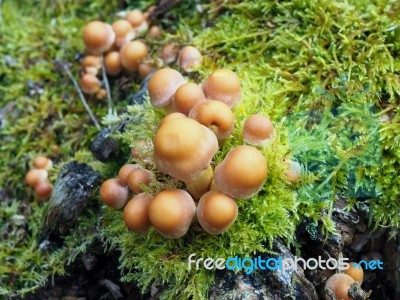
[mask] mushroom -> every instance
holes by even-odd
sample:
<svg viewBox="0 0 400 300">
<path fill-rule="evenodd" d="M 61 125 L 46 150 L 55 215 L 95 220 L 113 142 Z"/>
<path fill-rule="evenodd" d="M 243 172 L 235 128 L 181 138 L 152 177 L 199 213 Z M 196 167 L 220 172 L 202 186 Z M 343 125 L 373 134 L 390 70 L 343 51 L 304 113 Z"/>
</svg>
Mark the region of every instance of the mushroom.
<svg viewBox="0 0 400 300">
<path fill-rule="evenodd" d="M 287 164 L 289 168 L 284 173 L 286 177 L 291 183 L 295 183 L 299 178 L 301 173 L 301 165 L 297 162 L 289 159 L 285 159 L 284 162 L 285 163 Z"/>
<path fill-rule="evenodd" d="M 96 98 L 100 100 L 102 100 L 106 98 L 107 96 L 107 91 L 104 89 L 100 89 L 96 94 Z"/>
<path fill-rule="evenodd" d="M 353 280 L 358 282 L 361 285 L 363 281 L 364 271 L 363 273 L 363 268 L 358 264 L 354 262 L 350 262 L 349 264 L 349 268 L 344 270 L 343 269 L 343 273 L 349 275 Z"/>
<path fill-rule="evenodd" d="M 129 188 L 136 193 L 142 193 L 143 191 L 141 185 L 149 185 L 150 183 L 155 177 L 154 173 L 146 169 L 140 168 L 138 168 L 134 170 L 129 174 L 127 181 Z"/>
<path fill-rule="evenodd" d="M 128 229 L 136 233 L 141 234 L 147 234 L 149 229 L 151 225 L 148 211 L 150 202 L 154 197 L 146 193 L 140 193 L 132 198 L 125 207 L 123 211 L 123 218 L 124 222 Z"/>
<path fill-rule="evenodd" d="M 110 49 L 113 44 L 115 40 L 115 34 L 110 25 L 106 23 L 98 21 L 92 21 L 86 25 L 83 31 L 83 40 L 88 50 L 95 55 L 99 55 L 105 52 Z"/>
<path fill-rule="evenodd" d="M 80 84 L 80 86 L 83 92 L 87 94 L 96 94 L 101 88 L 101 84 L 98 78 L 95 76 L 91 74 L 87 73 L 88 74 L 85 74 L 81 77 L 79 82 Z"/>
<path fill-rule="evenodd" d="M 151 223 L 160 234 L 167 238 L 176 239 L 181 237 L 186 234 L 191 223 L 196 210 L 194 202 L 190 194 L 183 190 L 179 189 L 168 189 L 163 191 L 162 191 L 154 196 L 149 205 L 148 212 Z"/>
<path fill-rule="evenodd" d="M 262 146 L 269 141 L 273 139 L 275 132 L 274 127 L 270 119 L 266 116 L 259 114 L 254 114 L 248 117 L 244 125 L 243 132 L 243 138 L 244 142 L 254 146 Z"/>
<path fill-rule="evenodd" d="M 43 169 L 47 170 L 51 169 L 53 165 L 52 160 L 44 156 L 39 156 L 34 159 L 34 166 L 39 169 Z"/>
<path fill-rule="evenodd" d="M 117 51 L 112 51 L 108 53 L 107 53 L 104 58 L 104 63 L 107 74 L 113 76 L 118 75 L 122 70 L 122 66 L 120 53 Z"/>
<path fill-rule="evenodd" d="M 154 69 L 153 67 L 148 64 L 144 63 L 140 63 L 138 67 L 138 72 L 142 79 L 145 79 Z"/>
<path fill-rule="evenodd" d="M 178 55 L 178 51 L 177 47 L 175 43 L 168 43 L 162 47 L 160 51 L 159 56 L 166 65 L 169 65 L 173 63 L 176 59 Z"/>
<path fill-rule="evenodd" d="M 128 178 L 131 173 L 135 170 L 142 167 L 138 164 L 125 164 L 125 165 L 121 167 L 118 173 L 118 175 L 119 183 L 122 185 L 128 185 Z"/>
<path fill-rule="evenodd" d="M 224 194 L 214 191 L 210 191 L 203 195 L 200 199 L 197 208 L 197 219 L 201 226 L 207 233 L 215 235 L 220 234 L 224 232 L 229 229 L 236 219 L 238 214 L 238 207 L 235 201 L 230 197 Z"/>
<path fill-rule="evenodd" d="M 128 200 L 129 194 L 129 190 L 127 186 L 121 185 L 118 179 L 108 179 L 101 185 L 100 190 L 100 197 L 103 203 L 115 209 L 123 208 Z"/>
<path fill-rule="evenodd" d="M 224 102 L 232 109 L 241 99 L 241 94 L 240 81 L 236 74 L 230 70 L 226 69 L 218 69 L 211 74 L 206 80 L 203 85 L 203 90 L 205 95 L 207 99 L 212 100 L 216 100 Z"/>
<path fill-rule="evenodd" d="M 161 32 L 160 28 L 156 25 L 154 25 L 150 27 L 148 34 L 149 37 L 153 39 L 157 39 L 161 37 Z"/>
<path fill-rule="evenodd" d="M 151 140 L 138 140 L 135 145 L 131 147 L 131 155 L 134 161 L 142 161 L 145 163 L 149 163 L 153 161 L 153 153 L 152 155 L 153 149 L 153 144 Z"/>
<path fill-rule="evenodd" d="M 50 197 L 53 190 L 53 186 L 49 183 L 47 182 L 39 182 L 35 187 L 35 193 L 38 198 L 46 198 Z"/>
<path fill-rule="evenodd" d="M 144 15 L 140 10 L 136 9 L 134 9 L 125 16 L 125 19 L 129 21 L 130 25 L 131 24 L 135 31 L 139 32 L 139 33 L 147 30 L 148 29 L 148 25 L 146 19 Z"/>
<path fill-rule="evenodd" d="M 225 139 L 230 136 L 233 130 L 234 124 L 234 116 L 231 110 L 224 102 L 213 100 L 206 100 L 198 103 L 194 105 L 189 114 L 189 118 L 195 119 L 197 121 L 201 124 L 211 129 L 219 140 Z"/>
<path fill-rule="evenodd" d="M 159 126 L 161 126 L 167 122 L 173 119 L 178 118 L 187 118 L 187 116 L 182 113 L 178 112 L 175 112 L 171 113 L 165 116 L 162 121 L 161 121 Z"/>
<path fill-rule="evenodd" d="M 338 273 L 331 276 L 327 281 L 325 286 L 325 290 L 329 289 L 333 292 L 337 299 L 345 300 L 349 300 L 353 299 L 348 295 L 348 292 L 351 286 L 351 284 L 355 282 L 351 277 L 347 275 L 342 273 Z"/>
<path fill-rule="evenodd" d="M 190 73 L 192 70 L 200 65 L 202 61 L 202 56 L 199 50 L 196 48 L 192 46 L 186 46 L 180 51 L 178 59 L 178 65 L 181 70 L 185 73 Z"/>
<path fill-rule="evenodd" d="M 84 73 L 89 73 L 95 76 L 96 76 L 98 72 L 101 68 L 101 60 L 100 56 L 90 55 L 86 55 L 80 62 L 82 67 L 84 71 Z"/>
<path fill-rule="evenodd" d="M 166 108 L 171 107 L 172 99 L 176 91 L 181 85 L 185 83 L 185 80 L 180 73 L 173 69 L 169 68 L 164 68 L 155 72 L 149 81 L 148 86 L 148 90 L 151 102 L 154 107 L 159 108 Z"/>
<path fill-rule="evenodd" d="M 48 177 L 48 173 L 47 170 L 43 169 L 30 169 L 26 174 L 25 179 L 27 183 L 31 186 L 35 187 L 36 186 L 40 183 L 47 182 Z"/>
<path fill-rule="evenodd" d="M 203 91 L 201 87 L 194 83 L 188 82 L 181 85 L 176 91 L 173 97 L 172 106 L 173 110 L 184 114 L 188 115 L 193 106 L 197 103 L 201 101 L 205 101 L 206 99 Z"/>
<path fill-rule="evenodd" d="M 143 42 L 135 40 L 135 41 L 130 42 L 121 48 L 120 53 L 122 66 L 129 71 L 135 71 L 139 68 L 138 67 L 142 60 L 146 57 L 148 53 L 146 45 Z"/>
<path fill-rule="evenodd" d="M 230 150 L 223 161 L 216 167 L 214 175 L 214 181 L 216 189 L 221 192 L 234 198 L 247 199 L 259 192 L 263 185 L 268 173 L 268 168 L 266 159 L 260 151 L 252 146 L 242 145 Z"/>
<path fill-rule="evenodd" d="M 196 198 L 199 190 L 208 191 L 209 186 L 212 178 L 212 172 L 209 171 L 211 161 L 218 148 L 218 142 L 216 137 L 212 131 L 206 127 L 191 119 L 183 117 L 178 117 L 165 122 L 159 128 L 154 139 L 154 156 L 155 164 L 159 171 L 171 176 L 186 183 Z"/>
<path fill-rule="evenodd" d="M 112 24 L 112 28 L 115 34 L 115 45 L 120 48 L 121 47 L 128 43 L 135 38 L 135 32 L 132 26 L 129 21 L 121 19 L 116 21 Z"/>
</svg>

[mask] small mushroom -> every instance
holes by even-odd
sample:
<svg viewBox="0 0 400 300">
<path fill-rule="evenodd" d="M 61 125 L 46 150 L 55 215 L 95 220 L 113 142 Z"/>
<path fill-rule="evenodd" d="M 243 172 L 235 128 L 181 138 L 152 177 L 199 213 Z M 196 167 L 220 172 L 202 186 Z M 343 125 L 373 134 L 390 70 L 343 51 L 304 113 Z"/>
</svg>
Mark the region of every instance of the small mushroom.
<svg viewBox="0 0 400 300">
<path fill-rule="evenodd" d="M 51 169 L 53 165 L 52 160 L 48 158 L 45 156 L 39 156 L 34 159 L 34 166 L 39 169 L 43 169 L 47 170 Z"/>
<path fill-rule="evenodd" d="M 166 108 L 171 107 L 172 99 L 176 91 L 181 85 L 185 83 L 185 80 L 180 73 L 173 69 L 169 68 L 164 68 L 155 72 L 149 81 L 148 90 L 151 102 L 154 107 L 159 108 Z"/>
<path fill-rule="evenodd" d="M 83 92 L 90 95 L 95 94 L 101 89 L 101 85 L 100 81 L 97 77 L 93 75 L 88 73 L 89 74 L 84 74 L 80 79 L 79 83 L 81 88 Z"/>
<path fill-rule="evenodd" d="M 127 44 L 128 43 L 135 38 L 135 32 L 132 26 L 129 21 L 120 19 L 120 20 L 115 21 L 112 26 L 112 28 L 115 34 L 115 45 L 120 48 Z"/>
<path fill-rule="evenodd" d="M 93 75 L 96 76 L 101 68 L 101 60 L 100 56 L 90 55 L 86 55 L 80 62 L 82 67 L 84 71 L 84 73 L 88 73 Z"/>
<path fill-rule="evenodd" d="M 240 81 L 236 74 L 230 70 L 226 69 L 218 69 L 211 74 L 206 80 L 203 85 L 203 90 L 205 95 L 207 99 L 212 100 L 216 100 L 224 102 L 232 109 L 241 99 L 241 94 Z"/>
<path fill-rule="evenodd" d="M 35 193 L 38 198 L 46 198 L 50 197 L 53 190 L 53 186 L 49 183 L 47 182 L 39 182 L 35 187 Z"/>
<path fill-rule="evenodd" d="M 224 194 L 214 191 L 210 191 L 203 195 L 200 199 L 197 208 L 197 219 L 200 224 L 204 230 L 210 234 L 216 235 L 224 232 L 229 229 L 236 219 L 238 214 L 238 207 L 235 201 L 230 197 Z"/>
<path fill-rule="evenodd" d="M 263 154 L 257 149 L 251 146 L 243 145 L 230 150 L 223 161 L 216 167 L 214 175 L 214 183 L 217 190 L 234 198 L 247 199 L 259 192 L 263 185 L 268 173 L 267 161 Z"/>
<path fill-rule="evenodd" d="M 141 78 L 144 79 L 154 70 L 154 68 L 148 64 L 144 63 L 140 63 L 138 67 L 138 71 Z"/>
<path fill-rule="evenodd" d="M 201 124 L 211 129 L 215 133 L 216 137 L 220 140 L 228 138 L 231 134 L 233 130 L 234 126 L 234 116 L 231 110 L 224 102 L 212 100 L 206 100 L 198 103 L 194 105 L 189 114 L 189 118 L 195 119 L 197 121 Z"/>
<path fill-rule="evenodd" d="M 47 170 L 43 169 L 30 169 L 26 174 L 25 179 L 28 184 L 33 187 L 37 186 L 40 183 L 47 182 L 48 177 L 48 173 Z"/>
<path fill-rule="evenodd" d="M 347 275 L 342 273 L 338 273 L 331 276 L 327 281 L 325 286 L 325 290 L 329 289 L 333 292 L 337 299 L 346 300 L 352 300 L 352 299 L 348 294 L 348 292 L 352 283 L 354 283 L 354 281 L 351 277 Z"/>
<path fill-rule="evenodd" d="M 142 193 L 143 191 L 141 185 L 149 185 L 150 183 L 155 177 L 154 173 L 146 169 L 140 168 L 138 168 L 134 170 L 129 174 L 127 181 L 129 188 L 136 193 Z"/>
<path fill-rule="evenodd" d="M 161 36 L 161 31 L 159 27 L 160 26 L 154 25 L 150 27 L 148 34 L 149 37 L 153 39 L 159 39 Z"/>
<path fill-rule="evenodd" d="M 202 61 L 202 56 L 199 50 L 196 48 L 192 46 L 186 46 L 180 51 L 178 59 L 178 65 L 181 70 L 185 73 L 190 73 L 192 70 L 200 65 Z"/>
<path fill-rule="evenodd" d="M 100 190 L 100 197 L 103 203 L 115 209 L 119 209 L 123 208 L 128 200 L 129 194 L 129 190 L 127 186 L 121 185 L 118 179 L 108 179 L 101 185 Z"/>
<path fill-rule="evenodd" d="M 163 120 L 161 121 L 159 126 L 161 126 L 167 122 L 173 119 L 178 118 L 187 118 L 187 116 L 182 113 L 178 112 L 175 112 L 171 113 L 165 116 Z"/>
<path fill-rule="evenodd" d="M 122 66 L 129 71 L 137 71 L 138 67 L 142 60 L 146 57 L 148 53 L 146 45 L 143 42 L 135 40 L 135 41 L 130 42 L 121 48 L 120 53 Z"/>
<path fill-rule="evenodd" d="M 259 114 L 254 114 L 248 117 L 244 125 L 243 132 L 243 138 L 244 142 L 254 146 L 262 146 L 269 141 L 273 139 L 275 132 L 274 127 L 270 119 L 266 116 Z"/>
<path fill-rule="evenodd" d="M 193 106 L 197 103 L 206 100 L 204 93 L 201 87 L 194 83 L 188 82 L 181 85 L 176 91 L 173 97 L 172 106 L 173 110 L 184 114 L 188 115 Z"/>
<path fill-rule="evenodd" d="M 104 58 L 104 63 L 107 74 L 113 76 L 118 75 L 122 70 L 122 66 L 120 53 L 117 51 L 112 51 L 108 53 L 107 53 Z"/>
<path fill-rule="evenodd" d="M 110 25 L 106 23 L 98 21 L 92 21 L 86 25 L 83 31 L 83 40 L 88 50 L 95 55 L 99 55 L 105 52 L 110 49 L 113 44 L 115 40 L 115 34 Z"/>
<path fill-rule="evenodd" d="M 139 33 L 146 31 L 148 28 L 148 24 L 146 20 L 145 16 L 140 10 L 136 9 L 134 9 L 125 16 L 125 19 L 128 20 L 134 29 L 136 31 Z"/>
<path fill-rule="evenodd" d="M 151 223 L 160 234 L 169 239 L 178 239 L 186 234 L 194 216 L 196 208 L 193 200 L 189 193 L 180 189 L 169 189 L 160 192 L 150 201 L 148 212 Z"/>
<path fill-rule="evenodd" d="M 284 173 L 286 177 L 291 183 L 295 183 L 299 178 L 301 173 L 301 165 L 297 162 L 289 159 L 285 159 L 284 162 L 285 163 L 287 164 L 289 168 Z"/>
<path fill-rule="evenodd" d="M 349 262 L 349 268 L 344 270 L 343 269 L 343 273 L 348 275 L 355 281 L 356 281 L 361 285 L 363 281 L 364 275 L 363 268 L 358 264 L 354 262 Z"/>
<path fill-rule="evenodd" d="M 135 170 L 142 167 L 138 164 L 125 164 L 125 165 L 121 167 L 118 173 L 118 175 L 119 183 L 122 185 L 128 185 L 128 178 L 131 173 Z"/>
<path fill-rule="evenodd" d="M 107 96 L 107 91 L 105 89 L 101 89 L 95 94 L 97 95 L 95 95 L 97 99 L 102 100 L 106 98 Z"/>
<path fill-rule="evenodd" d="M 168 43 L 162 47 L 160 51 L 159 56 L 164 63 L 165 65 L 169 65 L 173 63 L 174 63 L 177 58 L 178 54 L 178 49 L 175 43 Z"/>
<path fill-rule="evenodd" d="M 154 197 L 146 193 L 140 193 L 132 198 L 125 207 L 123 211 L 123 218 L 124 222 L 128 229 L 136 233 L 146 235 L 151 225 L 148 211 L 150 202 Z"/>
</svg>

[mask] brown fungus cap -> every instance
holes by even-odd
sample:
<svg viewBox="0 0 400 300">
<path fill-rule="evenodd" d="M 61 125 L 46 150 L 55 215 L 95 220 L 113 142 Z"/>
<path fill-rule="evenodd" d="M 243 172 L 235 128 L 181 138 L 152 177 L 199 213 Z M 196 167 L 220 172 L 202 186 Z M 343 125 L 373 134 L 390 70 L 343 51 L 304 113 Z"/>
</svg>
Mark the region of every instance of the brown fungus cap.
<svg viewBox="0 0 400 300">
<path fill-rule="evenodd" d="M 178 55 L 178 49 L 175 43 L 168 43 L 162 47 L 160 51 L 159 56 L 164 63 L 164 64 L 169 65 L 175 62 L 176 59 Z"/>
<path fill-rule="evenodd" d="M 208 168 L 212 159 L 218 148 L 218 142 L 213 132 L 206 127 L 191 119 L 182 117 L 172 119 L 162 125 L 158 130 L 154 139 L 154 158 L 156 166 L 158 170 L 171 176 L 179 180 L 186 182 L 194 179 L 204 170 Z"/>
<path fill-rule="evenodd" d="M 146 169 L 140 168 L 133 170 L 128 177 L 128 180 L 127 180 L 129 188 L 136 193 L 142 193 L 143 191 L 141 185 L 145 185 L 146 186 L 150 184 L 150 183 L 155 177 L 154 173 Z"/>
<path fill-rule="evenodd" d="M 342 273 L 338 273 L 331 276 L 327 281 L 325 287 L 325 289 L 329 289 L 333 292 L 337 299 L 346 300 L 350 300 L 352 299 L 348 294 L 351 284 L 355 282 L 351 277 L 347 275 Z"/>
<path fill-rule="evenodd" d="M 121 185 L 127 185 L 128 183 L 128 178 L 131 173 L 135 170 L 142 167 L 138 164 L 124 164 L 120 169 L 118 173 L 118 178 Z"/>
<path fill-rule="evenodd" d="M 106 23 L 98 21 L 92 21 L 86 25 L 83 31 L 83 40 L 88 50 L 95 55 L 99 55 L 105 52 L 110 49 L 113 44 L 115 40 L 115 34 L 112 29 L 110 25 Z"/>
<path fill-rule="evenodd" d="M 35 193 L 38 198 L 47 198 L 51 196 L 53 189 L 53 187 L 50 183 L 46 182 L 41 182 L 35 186 Z"/>
<path fill-rule="evenodd" d="M 199 50 L 196 48 L 192 46 L 186 46 L 180 51 L 178 59 L 178 65 L 181 70 L 185 73 L 190 73 L 192 70 L 200 65 L 202 61 L 202 56 Z"/>
<path fill-rule="evenodd" d="M 172 101 L 173 96 L 178 88 L 185 83 L 185 80 L 180 73 L 173 69 L 169 68 L 163 68 L 154 73 L 154 74 L 149 81 L 148 90 L 150 97 L 151 102 L 154 107 L 158 108 L 162 108 L 170 106 Z"/>
<path fill-rule="evenodd" d="M 224 102 L 212 100 L 206 100 L 198 103 L 194 105 L 189 114 L 189 118 L 195 119 L 197 121 L 201 124 L 211 129 L 215 134 L 218 139 L 224 139 L 228 138 L 231 134 L 233 130 L 234 124 L 234 116 L 231 110 Z"/>
<path fill-rule="evenodd" d="M 200 224 L 205 231 L 212 235 L 220 234 L 226 231 L 235 221 L 237 217 L 238 213 L 238 207 L 235 201 L 230 197 L 224 194 L 214 191 L 210 191 L 202 196 L 198 204 L 197 211 L 197 219 Z"/>
<path fill-rule="evenodd" d="M 145 63 L 140 63 L 138 67 L 138 71 L 141 78 L 144 79 L 155 69 L 150 65 Z"/>
<path fill-rule="evenodd" d="M 139 27 L 142 23 L 146 21 L 145 18 L 145 17 L 141 11 L 137 9 L 135 9 L 131 11 L 124 17 L 130 23 L 132 27 Z"/>
<path fill-rule="evenodd" d="M 160 126 L 161 126 L 167 122 L 173 119 L 178 118 L 187 118 L 187 116 L 182 113 L 178 112 L 172 112 L 174 113 L 170 113 L 164 117 L 162 121 L 160 122 Z"/>
<path fill-rule="evenodd" d="M 262 153 L 257 149 L 251 146 L 243 145 L 230 150 L 223 161 L 216 167 L 214 174 L 214 180 L 217 190 L 234 198 L 247 199 L 259 192 L 263 185 L 268 173 L 268 168 L 266 159 Z"/>
<path fill-rule="evenodd" d="M 31 169 L 26 173 L 25 180 L 29 185 L 34 187 L 40 183 L 47 182 L 48 177 L 48 173 L 47 170 L 43 169 Z"/>
<path fill-rule="evenodd" d="M 121 19 L 116 21 L 112 24 L 112 28 L 115 34 L 115 44 L 118 48 L 123 46 L 135 38 L 135 33 L 133 28 L 131 24 L 126 20 Z"/>
<path fill-rule="evenodd" d="M 241 99 L 241 94 L 240 81 L 236 74 L 230 70 L 226 69 L 218 69 L 211 74 L 206 80 L 203 85 L 203 90 L 205 95 L 207 99 L 221 101 L 227 104 L 232 109 Z"/>
<path fill-rule="evenodd" d="M 52 160 L 48 158 L 45 156 L 39 156 L 34 159 L 34 166 L 39 169 L 43 169 L 47 170 L 51 169 L 53 165 Z"/>
<path fill-rule="evenodd" d="M 269 140 L 273 138 L 275 132 L 274 127 L 270 119 L 266 116 L 259 114 L 254 114 L 248 117 L 244 125 L 243 132 L 243 140 L 247 143 L 256 146 L 261 146 Z"/>
<path fill-rule="evenodd" d="M 151 225 L 148 212 L 149 204 L 154 197 L 146 193 L 140 193 L 132 198 L 125 207 L 123 211 L 123 218 L 124 222 L 128 229 L 136 233 L 146 235 Z"/>
<path fill-rule="evenodd" d="M 160 26 L 154 25 L 152 26 L 151 26 L 149 30 L 148 35 L 150 38 L 157 39 L 161 37 L 161 31 L 159 27 Z"/>
<path fill-rule="evenodd" d="M 79 83 L 81 88 L 84 93 L 89 94 L 96 94 L 101 88 L 101 84 L 99 79 L 94 75 L 87 73 L 89 74 L 84 74 L 80 79 Z"/>
<path fill-rule="evenodd" d="M 129 194 L 129 190 L 127 186 L 121 185 L 118 179 L 108 179 L 101 185 L 100 190 L 100 197 L 103 203 L 115 209 L 119 209 L 123 208 L 128 200 Z"/>
<path fill-rule="evenodd" d="M 124 68 L 128 70 L 129 71 L 134 71 L 138 70 L 138 67 L 142 60 L 146 57 L 148 53 L 146 45 L 143 42 L 135 40 L 135 41 L 130 42 L 123 46 L 120 51 L 121 58 L 121 62 Z"/>
<path fill-rule="evenodd" d="M 150 203 L 149 208 L 149 216 L 151 223 L 159 233 L 165 237 L 172 239 L 176 239 L 181 237 L 186 234 L 194 216 L 196 208 L 193 200 L 189 193 L 183 190 L 177 189 L 168 189 L 157 194 Z"/>
<path fill-rule="evenodd" d="M 104 63 L 107 74 L 113 76 L 118 75 L 122 70 L 122 66 L 120 53 L 117 51 L 112 51 L 108 53 L 107 53 L 104 58 Z"/>
<path fill-rule="evenodd" d="M 364 276 L 364 272 L 362 267 L 358 264 L 354 262 L 349 262 L 349 268 L 343 270 L 343 273 L 349 275 L 353 280 L 358 282 L 361 285 L 363 281 Z"/>
<path fill-rule="evenodd" d="M 84 73 L 89 73 L 93 75 L 97 75 L 98 72 L 101 68 L 101 58 L 100 56 L 92 55 L 86 55 L 80 62 L 82 67 L 84 71 Z"/>
<path fill-rule="evenodd" d="M 184 114 L 188 115 L 193 106 L 197 103 L 206 100 L 204 93 L 201 87 L 194 83 L 188 82 L 181 85 L 176 91 L 173 98 L 172 105 L 173 110 Z"/>
</svg>

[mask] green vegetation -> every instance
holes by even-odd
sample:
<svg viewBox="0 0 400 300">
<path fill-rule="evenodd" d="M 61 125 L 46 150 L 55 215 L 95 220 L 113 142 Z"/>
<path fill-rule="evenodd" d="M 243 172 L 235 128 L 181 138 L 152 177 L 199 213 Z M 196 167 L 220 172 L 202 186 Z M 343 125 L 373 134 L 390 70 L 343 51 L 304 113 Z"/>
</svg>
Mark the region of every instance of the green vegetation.
<svg viewBox="0 0 400 300">
<path fill-rule="evenodd" d="M 85 22 L 92 19 L 113 20 L 113 13 L 127 6 L 145 7 L 150 4 L 122 3 L 118 1 L 5 1 L 2 5 L 0 54 L 6 59 L 0 60 L 0 109 L 10 102 L 14 105 L 7 117 L 7 123 L 0 128 L 0 194 L 2 198 L 0 209 L 0 295 L 22 295 L 43 286 L 51 276 L 65 274 L 65 267 L 95 239 L 101 239 L 109 250 L 117 249 L 121 252 L 120 265 L 123 280 L 132 281 L 146 292 L 152 284 L 165 286 L 162 297 L 169 299 L 204 298 L 214 275 L 206 270 L 187 271 L 187 258 L 193 252 L 198 257 L 227 257 L 233 255 L 247 256 L 257 251 L 268 251 L 273 239 L 279 237 L 289 243 L 296 243 L 293 237 L 297 224 L 304 219 L 310 220 L 308 228 L 314 232 L 316 224 L 327 234 L 335 231 L 330 215 L 335 196 L 349 198 L 349 207 L 366 197 L 370 212 L 370 221 L 373 226 L 400 227 L 400 178 L 397 174 L 400 167 L 399 113 L 397 108 L 400 92 L 400 4 L 396 1 L 291 1 L 217 1 L 204 7 L 211 17 L 209 28 L 201 28 L 207 14 L 187 13 L 194 7 L 184 1 L 172 10 L 161 23 L 170 32 L 162 42 L 175 41 L 180 44 L 195 44 L 206 57 L 205 63 L 191 79 L 200 83 L 213 69 L 224 67 L 234 70 L 242 80 L 243 100 L 235 110 L 236 125 L 233 136 L 225 142 L 215 161 L 220 162 L 230 148 L 241 143 L 241 129 L 246 117 L 255 112 L 268 114 L 276 125 L 277 137 L 273 145 L 262 150 L 268 159 L 269 175 L 263 190 L 249 201 L 239 201 L 239 219 L 229 231 L 221 236 L 212 236 L 192 230 L 181 240 L 166 240 L 153 231 L 145 237 L 129 233 L 123 224 L 121 212 L 102 207 L 99 214 L 98 196 L 80 218 L 77 231 L 70 233 L 59 248 L 40 249 L 37 239 L 46 205 L 34 202 L 33 194 L 22 182 L 34 156 L 41 154 L 49 154 L 59 164 L 52 176 L 54 180 L 61 165 L 73 159 L 88 162 L 106 178 L 115 175 L 119 167 L 116 163 L 102 164 L 95 161 L 88 149 L 97 132 L 84 110 L 68 77 L 53 66 L 55 58 L 73 63 L 75 55 L 84 49 L 79 33 Z M 103 125 L 116 126 L 121 119 L 129 120 L 128 130 L 116 136 L 126 154 L 120 161 L 130 161 L 128 146 L 133 146 L 138 139 L 152 138 L 163 112 L 153 109 L 147 101 L 143 106 L 130 106 L 127 111 L 103 119 Z M 305 165 L 305 174 L 299 183 L 292 185 L 284 178 L 283 159 L 288 155 Z M 111 82 L 117 113 L 126 107 L 128 94 L 118 92 L 118 80 Z M 98 119 L 105 117 L 107 103 L 88 100 Z M 153 45 L 152 57 L 156 56 L 160 41 Z M 134 82 L 127 88 L 133 91 L 139 86 Z M 32 17 L 33 6 L 41 12 Z M 71 68 L 77 76 L 77 62 Z"/>
</svg>

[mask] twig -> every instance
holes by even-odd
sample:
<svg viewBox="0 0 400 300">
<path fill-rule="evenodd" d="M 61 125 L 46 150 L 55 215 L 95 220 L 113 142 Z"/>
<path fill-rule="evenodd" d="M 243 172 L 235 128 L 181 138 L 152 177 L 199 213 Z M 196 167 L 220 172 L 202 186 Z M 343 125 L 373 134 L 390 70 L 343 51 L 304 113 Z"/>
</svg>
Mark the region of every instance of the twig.
<svg viewBox="0 0 400 300">
<path fill-rule="evenodd" d="M 102 76 L 107 94 L 108 109 L 108 113 L 109 115 L 112 114 L 112 101 L 110 89 L 108 80 L 105 67 L 104 61 L 104 57 L 102 54 L 101 58 Z"/>
<path fill-rule="evenodd" d="M 62 62 L 58 65 L 61 65 L 63 69 L 71 80 L 72 81 L 74 86 L 78 93 L 80 99 L 83 105 L 88 113 L 96 128 L 100 131 L 101 131 L 101 128 L 98 122 L 88 104 L 78 84 L 67 65 L 64 63 Z"/>
</svg>

